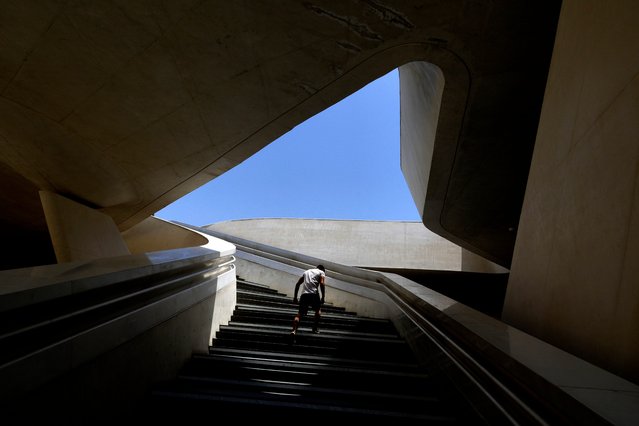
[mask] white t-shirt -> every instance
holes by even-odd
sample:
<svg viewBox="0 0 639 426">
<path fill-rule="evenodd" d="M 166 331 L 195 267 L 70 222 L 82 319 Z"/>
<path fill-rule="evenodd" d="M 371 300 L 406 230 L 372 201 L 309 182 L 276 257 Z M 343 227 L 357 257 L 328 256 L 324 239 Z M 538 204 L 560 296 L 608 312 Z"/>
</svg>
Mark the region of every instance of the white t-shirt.
<svg viewBox="0 0 639 426">
<path fill-rule="evenodd" d="M 303 273 L 304 281 L 303 291 L 302 294 L 310 293 L 311 294 L 317 294 L 320 283 L 321 277 L 325 276 L 325 272 L 317 268 L 314 268 L 307 270 Z"/>
</svg>

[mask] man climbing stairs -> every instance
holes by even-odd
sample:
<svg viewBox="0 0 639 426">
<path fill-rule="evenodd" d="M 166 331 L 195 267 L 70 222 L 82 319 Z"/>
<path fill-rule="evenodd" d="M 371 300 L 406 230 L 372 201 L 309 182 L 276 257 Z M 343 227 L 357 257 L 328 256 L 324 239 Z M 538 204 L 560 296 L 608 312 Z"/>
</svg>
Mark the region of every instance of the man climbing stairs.
<svg viewBox="0 0 639 426">
<path fill-rule="evenodd" d="M 419 367 L 410 346 L 399 336 L 391 321 L 364 317 L 327 303 L 322 307 L 321 334 L 311 333 L 312 313 L 302 319 L 294 342 L 289 332 L 297 307 L 289 297 L 261 284 L 247 281 L 237 277 L 237 304 L 229 324 L 220 328 L 207 354 L 194 355 L 186 364 L 176 379 L 157 386 L 144 408 L 159 424 L 175 417 L 210 420 L 219 416 L 239 421 L 257 420 L 264 421 L 305 419 L 314 421 L 381 420 L 401 423 L 423 421 L 429 424 L 480 424 L 462 400 L 450 398 L 451 392 Z"/>
</svg>

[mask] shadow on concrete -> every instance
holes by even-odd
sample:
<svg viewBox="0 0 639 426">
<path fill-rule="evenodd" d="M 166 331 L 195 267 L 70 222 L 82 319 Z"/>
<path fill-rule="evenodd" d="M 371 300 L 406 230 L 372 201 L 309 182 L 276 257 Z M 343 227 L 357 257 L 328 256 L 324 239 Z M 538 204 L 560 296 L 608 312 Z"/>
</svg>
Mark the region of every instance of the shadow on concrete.
<svg viewBox="0 0 639 426">
<path fill-rule="evenodd" d="M 373 268 L 377 271 L 393 273 L 400 275 L 490 316 L 500 320 L 503 307 L 509 273 L 485 273 L 454 271 L 444 271 L 409 269 Z"/>
</svg>

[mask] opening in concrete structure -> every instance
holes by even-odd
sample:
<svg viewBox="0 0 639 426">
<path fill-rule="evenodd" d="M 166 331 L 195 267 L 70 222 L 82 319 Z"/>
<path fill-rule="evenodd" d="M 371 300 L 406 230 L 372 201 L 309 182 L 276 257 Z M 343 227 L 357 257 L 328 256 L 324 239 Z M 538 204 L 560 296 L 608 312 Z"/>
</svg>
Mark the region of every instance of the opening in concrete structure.
<svg viewBox="0 0 639 426">
<path fill-rule="evenodd" d="M 158 217 L 202 226 L 220 221 L 251 218 L 291 217 L 296 218 L 410 221 L 420 221 L 419 214 L 400 169 L 400 150 L 399 71 L 394 70 L 302 123 L 236 167 L 156 213 Z"/>
</svg>

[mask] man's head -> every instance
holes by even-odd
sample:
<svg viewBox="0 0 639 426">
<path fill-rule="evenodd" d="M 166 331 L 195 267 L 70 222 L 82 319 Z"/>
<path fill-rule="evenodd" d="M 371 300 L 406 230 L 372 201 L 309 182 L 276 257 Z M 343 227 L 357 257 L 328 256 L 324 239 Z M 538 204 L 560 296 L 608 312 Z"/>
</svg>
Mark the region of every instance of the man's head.
<svg viewBox="0 0 639 426">
<path fill-rule="evenodd" d="M 317 269 L 319 269 L 324 272 L 325 272 L 325 268 L 324 266 L 320 264 L 321 265 L 317 265 Z"/>
</svg>

